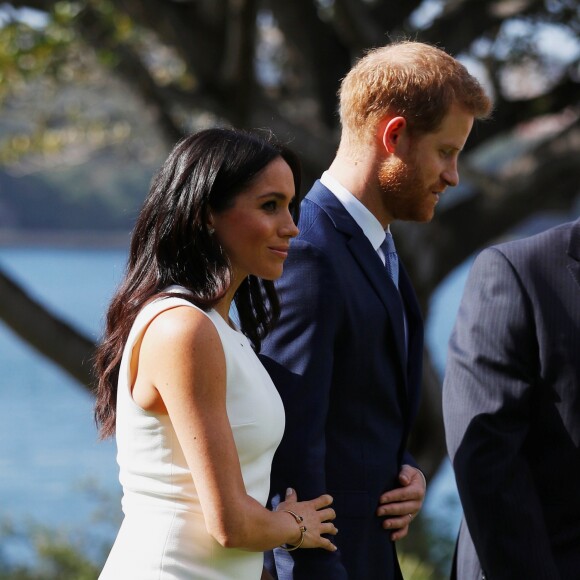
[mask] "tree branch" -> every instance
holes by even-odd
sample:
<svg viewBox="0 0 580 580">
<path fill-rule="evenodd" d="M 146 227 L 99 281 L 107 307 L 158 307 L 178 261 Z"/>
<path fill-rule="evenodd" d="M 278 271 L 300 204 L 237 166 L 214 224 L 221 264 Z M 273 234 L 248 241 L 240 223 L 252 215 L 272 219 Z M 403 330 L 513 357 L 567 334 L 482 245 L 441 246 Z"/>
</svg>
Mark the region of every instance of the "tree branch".
<svg viewBox="0 0 580 580">
<path fill-rule="evenodd" d="M 564 75 L 559 82 L 555 83 L 548 92 L 531 99 L 507 100 L 500 97 L 495 101 L 492 119 L 477 124 L 469 138 L 465 150 L 467 151 L 473 149 L 485 141 L 509 128 L 546 114 L 561 111 L 572 104 L 580 102 L 580 83 L 573 79 L 568 75 Z"/>
<path fill-rule="evenodd" d="M 419 40 L 437 44 L 452 54 L 456 55 L 468 50 L 474 40 L 485 34 L 495 36 L 495 33 L 504 20 L 514 16 L 522 17 L 545 8 L 543 0 L 457 0 L 446 3 L 443 13 L 427 28 L 419 32 Z"/>
<path fill-rule="evenodd" d="M 167 142 L 173 144 L 182 136 L 182 132 L 171 116 L 169 103 L 164 100 L 162 92 L 158 90 L 158 86 L 138 55 L 128 44 L 121 42 L 116 38 L 115 31 L 100 13 L 87 4 L 75 20 L 75 24 L 86 43 L 94 48 L 97 53 L 105 48 L 117 56 L 116 73 L 121 80 L 132 79 L 128 86 L 137 91 L 151 110 L 163 135 Z"/>
<path fill-rule="evenodd" d="M 3 298 L 0 302 L 0 318 L 18 335 L 27 343 L 71 375 L 75 379 L 90 392 L 93 379 L 91 368 L 95 345 L 92 341 L 68 324 L 49 312 L 44 306 L 40 304 L 27 294 L 25 290 L 0 270 L 0 294 Z"/>
<path fill-rule="evenodd" d="M 302 75 L 307 75 L 314 88 L 315 97 L 319 107 L 319 117 L 327 128 L 337 127 L 336 96 L 340 80 L 348 71 L 351 65 L 351 51 L 338 37 L 331 25 L 321 20 L 318 14 L 313 0 L 294 0 L 290 3 L 286 0 L 270 0 L 272 11 L 294 52 L 300 55 L 298 64 Z"/>
</svg>

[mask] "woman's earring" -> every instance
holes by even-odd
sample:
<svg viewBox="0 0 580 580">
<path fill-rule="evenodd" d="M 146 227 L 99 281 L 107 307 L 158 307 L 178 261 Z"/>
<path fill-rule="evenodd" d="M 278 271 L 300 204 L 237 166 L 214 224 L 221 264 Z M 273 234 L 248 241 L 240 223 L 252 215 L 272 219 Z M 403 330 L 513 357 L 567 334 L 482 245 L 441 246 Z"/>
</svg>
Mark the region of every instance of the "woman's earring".
<svg viewBox="0 0 580 580">
<path fill-rule="evenodd" d="M 215 228 L 214 228 L 210 226 L 209 228 L 208 226 L 208 232 L 210 236 L 214 234 L 215 232 Z"/>
</svg>

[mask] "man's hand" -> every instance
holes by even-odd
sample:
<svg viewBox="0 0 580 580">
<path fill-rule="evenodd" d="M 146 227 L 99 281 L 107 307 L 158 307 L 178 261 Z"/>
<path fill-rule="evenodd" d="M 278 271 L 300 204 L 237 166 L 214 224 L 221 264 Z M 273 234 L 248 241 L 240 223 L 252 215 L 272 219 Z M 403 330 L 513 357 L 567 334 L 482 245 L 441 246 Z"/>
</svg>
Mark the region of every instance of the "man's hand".
<svg viewBox="0 0 580 580">
<path fill-rule="evenodd" d="M 377 515 L 386 518 L 383 522 L 383 529 L 396 530 L 390 535 L 393 542 L 406 537 L 411 522 L 421 508 L 426 493 L 426 481 L 421 471 L 409 465 L 403 465 L 399 474 L 399 480 L 401 487 L 391 490 L 382 494 L 379 500 L 380 505 L 377 510 Z"/>
</svg>

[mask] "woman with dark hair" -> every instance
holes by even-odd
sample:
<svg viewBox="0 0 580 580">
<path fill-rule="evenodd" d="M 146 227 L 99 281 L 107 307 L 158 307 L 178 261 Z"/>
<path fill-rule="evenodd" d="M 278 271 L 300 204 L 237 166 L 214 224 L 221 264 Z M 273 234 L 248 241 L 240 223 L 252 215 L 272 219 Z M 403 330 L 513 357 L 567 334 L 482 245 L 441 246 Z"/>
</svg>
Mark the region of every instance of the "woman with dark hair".
<svg viewBox="0 0 580 580">
<path fill-rule="evenodd" d="M 301 503 L 292 489 L 275 513 L 266 509 L 271 462 L 284 430 L 284 412 L 278 393 L 254 352 L 280 311 L 272 280 L 280 277 L 291 239 L 299 233 L 290 213 L 299 187 L 299 163 L 288 149 L 252 134 L 228 129 L 211 129 L 186 137 L 176 145 L 154 180 L 133 232 L 127 273 L 108 310 L 106 334 L 95 359 L 98 382 L 95 414 L 102 438 L 116 434 L 125 517 L 100 579 L 105 580 L 226 580 L 259 580 L 263 568 L 263 552 L 276 546 L 336 549 L 322 534 L 336 534 L 330 495 Z M 232 302 L 237 310 L 241 331 L 229 317 Z"/>
</svg>

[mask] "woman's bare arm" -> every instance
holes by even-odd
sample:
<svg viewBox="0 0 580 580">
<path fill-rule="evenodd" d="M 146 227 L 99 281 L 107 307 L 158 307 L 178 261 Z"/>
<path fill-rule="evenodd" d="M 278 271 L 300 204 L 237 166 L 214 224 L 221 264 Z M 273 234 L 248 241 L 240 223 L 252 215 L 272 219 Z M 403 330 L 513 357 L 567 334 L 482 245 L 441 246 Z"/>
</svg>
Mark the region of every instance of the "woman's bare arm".
<svg viewBox="0 0 580 580">
<path fill-rule="evenodd" d="M 302 547 L 319 547 L 334 551 L 334 545 L 319 534 L 334 534 L 337 530 L 331 522 L 335 516 L 334 511 L 328 507 L 332 500 L 328 495 L 306 502 L 296 502 L 296 496 L 292 494 L 276 513 L 269 511 L 247 494 L 242 477 L 239 460 L 226 410 L 226 364 L 222 345 L 216 328 L 204 314 L 190 307 L 176 307 L 161 314 L 151 322 L 140 345 L 136 379 L 133 394 L 136 401 L 143 400 L 158 410 L 166 410 L 171 420 L 191 471 L 204 515 L 208 532 L 223 546 L 259 551 L 267 550 L 284 543 L 297 544 L 301 538 L 300 526 L 291 515 L 279 510 L 290 509 L 305 518 L 303 524 L 307 529 Z"/>
</svg>

